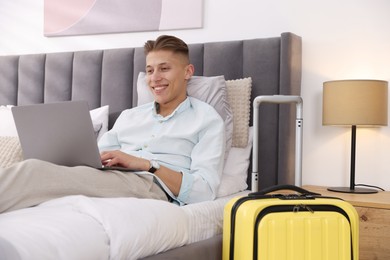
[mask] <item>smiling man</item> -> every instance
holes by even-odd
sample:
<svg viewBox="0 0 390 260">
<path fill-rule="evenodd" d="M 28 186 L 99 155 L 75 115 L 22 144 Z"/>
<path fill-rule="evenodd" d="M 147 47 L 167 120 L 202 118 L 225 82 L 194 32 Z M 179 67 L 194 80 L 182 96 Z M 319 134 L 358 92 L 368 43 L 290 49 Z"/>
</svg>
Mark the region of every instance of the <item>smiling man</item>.
<svg viewBox="0 0 390 260">
<path fill-rule="evenodd" d="M 191 97 L 187 97 L 187 83 L 194 73 L 194 67 L 189 60 L 189 52 L 187 44 L 178 38 L 171 36 L 161 36 L 155 41 L 147 41 L 144 47 L 146 58 L 146 81 L 154 97 L 154 102 L 130 110 L 124 111 L 118 119 L 112 130 L 100 139 L 99 148 L 106 151 L 102 153 L 102 162 L 107 161 L 107 166 L 118 165 L 140 171 L 148 171 L 153 173 L 160 184 L 170 196 L 174 200 L 182 204 L 214 199 L 220 182 L 223 165 L 223 156 L 225 147 L 224 130 L 224 124 L 220 116 L 210 105 Z"/>
<path fill-rule="evenodd" d="M 149 198 L 172 201 L 181 205 L 214 199 L 217 193 L 223 168 L 225 145 L 224 122 L 214 108 L 203 102 L 187 95 L 187 83 L 195 71 L 189 60 L 188 47 L 182 40 L 172 36 L 161 36 L 155 41 L 149 41 L 145 44 L 147 84 L 154 97 L 154 102 L 123 111 L 118 118 L 112 129 L 105 133 L 99 141 L 102 163 L 108 166 L 118 166 L 127 167 L 126 171 L 113 170 L 103 171 L 86 166 L 68 167 L 34 159 L 26 160 L 6 169 L 0 169 L 0 212 L 8 211 L 37 205 L 48 200 L 70 195 L 82 195 L 96 197 L 126 197 Z"/>
</svg>

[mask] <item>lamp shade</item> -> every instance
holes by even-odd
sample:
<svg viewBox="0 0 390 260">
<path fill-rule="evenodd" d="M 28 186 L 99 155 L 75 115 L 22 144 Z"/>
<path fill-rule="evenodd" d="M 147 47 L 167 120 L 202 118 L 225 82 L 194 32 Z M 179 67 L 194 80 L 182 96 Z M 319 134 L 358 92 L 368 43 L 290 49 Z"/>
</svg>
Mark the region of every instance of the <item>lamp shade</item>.
<svg viewBox="0 0 390 260">
<path fill-rule="evenodd" d="M 388 82 L 379 80 L 338 80 L 334 81 L 328 81 L 323 83 L 323 125 L 344 125 L 367 126 L 386 126 L 388 123 Z"/>
</svg>

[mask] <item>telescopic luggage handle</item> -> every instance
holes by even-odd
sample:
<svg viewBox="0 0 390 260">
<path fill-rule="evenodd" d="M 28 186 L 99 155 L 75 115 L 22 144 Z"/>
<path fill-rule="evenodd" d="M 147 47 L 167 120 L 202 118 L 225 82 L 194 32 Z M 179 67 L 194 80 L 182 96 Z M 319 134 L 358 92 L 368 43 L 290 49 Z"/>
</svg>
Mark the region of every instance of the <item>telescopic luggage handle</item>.
<svg viewBox="0 0 390 260">
<path fill-rule="evenodd" d="M 295 154 L 296 158 L 295 165 L 295 185 L 300 186 L 302 185 L 302 143 L 303 113 L 303 101 L 300 96 L 286 95 L 265 95 L 263 96 L 258 96 L 254 99 L 253 104 L 253 121 L 254 131 L 253 142 L 252 165 L 252 170 L 251 189 L 254 193 L 258 191 L 258 159 L 259 121 L 259 108 L 262 103 L 273 103 L 277 104 L 296 103 L 296 141 Z"/>
<path fill-rule="evenodd" d="M 260 196 L 265 195 L 269 193 L 284 190 L 289 190 L 297 192 L 301 194 L 302 195 L 320 195 L 319 193 L 315 193 L 302 188 L 294 185 L 284 184 L 286 185 L 277 185 L 266 188 L 261 190 L 261 191 L 250 193 L 249 196 Z"/>
</svg>

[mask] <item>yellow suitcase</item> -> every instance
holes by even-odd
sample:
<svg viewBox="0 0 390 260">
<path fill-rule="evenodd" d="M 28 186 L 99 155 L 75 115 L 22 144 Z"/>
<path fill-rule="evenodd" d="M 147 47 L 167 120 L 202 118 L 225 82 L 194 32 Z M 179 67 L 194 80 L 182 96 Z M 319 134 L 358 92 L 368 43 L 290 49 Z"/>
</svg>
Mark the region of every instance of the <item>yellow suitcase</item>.
<svg viewBox="0 0 390 260">
<path fill-rule="evenodd" d="M 359 222 L 358 215 L 354 207 L 349 203 L 337 198 L 323 197 L 318 194 L 310 192 L 293 185 L 279 185 L 247 196 L 233 199 L 226 204 L 224 212 L 223 237 L 223 260 L 249 260 L 253 259 L 264 260 L 359 260 L 358 244 Z M 293 194 L 274 194 L 275 190 L 294 190 Z"/>
</svg>

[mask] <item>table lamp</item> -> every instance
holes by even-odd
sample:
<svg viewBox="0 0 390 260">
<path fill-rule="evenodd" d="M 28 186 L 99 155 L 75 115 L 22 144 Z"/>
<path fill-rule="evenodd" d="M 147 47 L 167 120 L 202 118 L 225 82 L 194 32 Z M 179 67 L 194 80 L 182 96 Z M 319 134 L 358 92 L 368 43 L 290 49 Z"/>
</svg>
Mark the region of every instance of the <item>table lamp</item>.
<svg viewBox="0 0 390 260">
<path fill-rule="evenodd" d="M 355 167 L 356 145 L 356 127 L 388 126 L 388 82 L 379 80 L 338 80 L 334 81 L 328 81 L 323 83 L 323 125 L 344 126 L 352 126 L 351 143 L 350 187 L 341 187 L 327 188 L 331 191 L 349 193 L 375 193 L 378 191 L 374 189 L 355 187 Z"/>
</svg>

